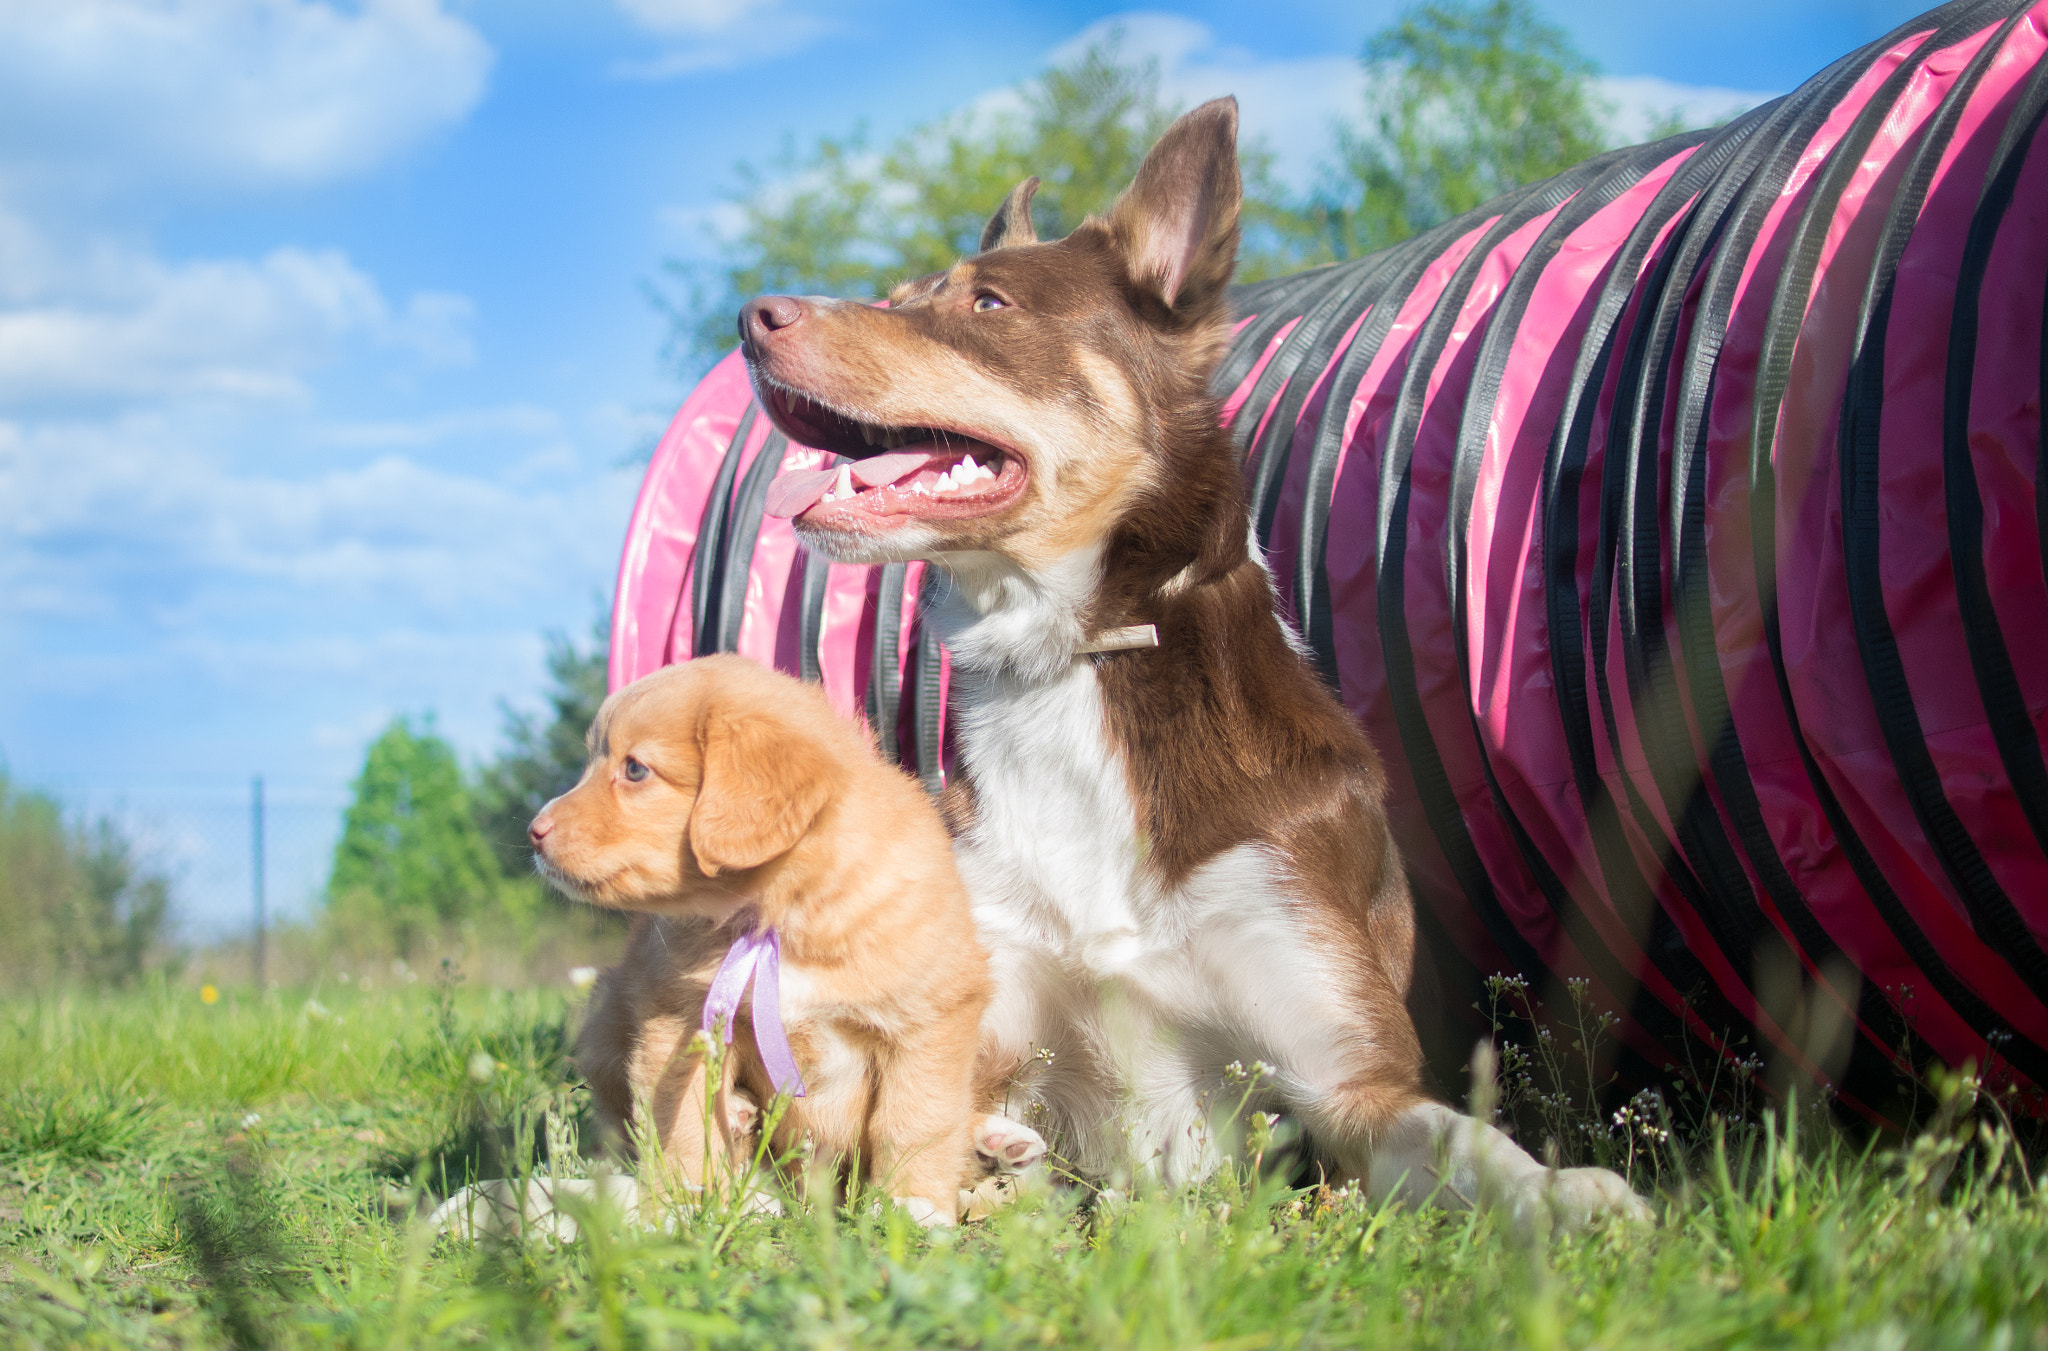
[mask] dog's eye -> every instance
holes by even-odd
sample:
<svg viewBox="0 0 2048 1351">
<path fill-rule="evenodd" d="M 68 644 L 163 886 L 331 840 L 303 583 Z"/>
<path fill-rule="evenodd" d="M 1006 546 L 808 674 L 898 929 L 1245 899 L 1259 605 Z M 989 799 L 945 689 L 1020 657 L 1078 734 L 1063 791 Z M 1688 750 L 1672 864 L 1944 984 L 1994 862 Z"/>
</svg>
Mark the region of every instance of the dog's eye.
<svg viewBox="0 0 2048 1351">
<path fill-rule="evenodd" d="M 1006 302 L 993 294 L 983 293 L 975 298 L 972 308 L 974 312 L 986 312 L 1006 307 Z"/>
<path fill-rule="evenodd" d="M 623 775 L 629 782 L 639 782 L 645 780 L 650 772 L 647 766 L 632 757 L 627 757 L 624 762 Z"/>
</svg>

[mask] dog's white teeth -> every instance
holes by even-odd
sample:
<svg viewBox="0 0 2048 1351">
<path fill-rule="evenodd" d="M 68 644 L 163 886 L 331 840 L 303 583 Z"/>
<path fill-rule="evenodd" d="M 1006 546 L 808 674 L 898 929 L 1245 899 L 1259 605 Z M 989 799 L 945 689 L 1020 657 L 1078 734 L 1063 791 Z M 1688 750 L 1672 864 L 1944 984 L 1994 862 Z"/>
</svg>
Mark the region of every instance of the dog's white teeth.
<svg viewBox="0 0 2048 1351">
<path fill-rule="evenodd" d="M 956 489 L 984 480 L 993 480 L 996 476 L 992 470 L 977 463 L 971 455 L 954 464 L 940 479 L 941 486 Z"/>
<path fill-rule="evenodd" d="M 850 466 L 842 464 L 832 485 L 822 499 L 827 503 L 854 497 L 857 491 L 851 477 Z"/>
</svg>

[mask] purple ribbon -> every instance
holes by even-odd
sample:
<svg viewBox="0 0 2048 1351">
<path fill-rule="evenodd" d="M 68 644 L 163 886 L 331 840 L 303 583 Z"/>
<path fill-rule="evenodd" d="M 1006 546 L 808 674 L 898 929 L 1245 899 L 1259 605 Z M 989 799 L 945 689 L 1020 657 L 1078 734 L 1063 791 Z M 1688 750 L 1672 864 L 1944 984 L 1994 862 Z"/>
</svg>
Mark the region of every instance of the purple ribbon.
<svg viewBox="0 0 2048 1351">
<path fill-rule="evenodd" d="M 708 990 L 701 1023 L 704 1033 L 715 1037 L 722 1022 L 724 1044 L 731 1045 L 740 1002 L 751 977 L 753 984 L 752 1016 L 757 1047 L 775 1090 L 803 1098 L 807 1091 L 792 1053 L 781 1018 L 779 994 L 780 941 L 773 927 L 743 933 L 732 943 Z"/>
</svg>

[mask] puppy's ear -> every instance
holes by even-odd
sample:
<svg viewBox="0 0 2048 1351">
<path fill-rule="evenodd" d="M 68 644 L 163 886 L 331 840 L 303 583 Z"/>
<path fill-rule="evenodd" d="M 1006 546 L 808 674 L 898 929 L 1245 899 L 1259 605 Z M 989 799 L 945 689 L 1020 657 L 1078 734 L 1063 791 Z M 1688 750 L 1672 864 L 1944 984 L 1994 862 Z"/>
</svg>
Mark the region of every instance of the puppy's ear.
<svg viewBox="0 0 2048 1351">
<path fill-rule="evenodd" d="M 759 866 L 791 849 L 808 830 L 836 787 L 837 774 L 834 765 L 792 727 L 756 712 L 725 716 L 716 705 L 708 709 L 701 733 L 701 780 L 690 820 L 690 843 L 699 867 L 707 876 Z"/>
<path fill-rule="evenodd" d="M 1022 181 L 1011 190 L 985 227 L 980 240 L 980 252 L 985 253 L 998 248 L 1034 243 L 1037 239 L 1030 212 L 1030 204 L 1041 180 L 1035 175 Z"/>
<path fill-rule="evenodd" d="M 1236 151 L 1237 103 L 1231 96 L 1207 102 L 1173 122 L 1148 154 L 1132 182 L 1106 215 L 1108 226 L 1124 253 L 1133 281 L 1157 295 L 1170 310 L 1196 310 L 1219 296 L 1234 270 L 1241 199 L 1241 179 Z"/>
</svg>

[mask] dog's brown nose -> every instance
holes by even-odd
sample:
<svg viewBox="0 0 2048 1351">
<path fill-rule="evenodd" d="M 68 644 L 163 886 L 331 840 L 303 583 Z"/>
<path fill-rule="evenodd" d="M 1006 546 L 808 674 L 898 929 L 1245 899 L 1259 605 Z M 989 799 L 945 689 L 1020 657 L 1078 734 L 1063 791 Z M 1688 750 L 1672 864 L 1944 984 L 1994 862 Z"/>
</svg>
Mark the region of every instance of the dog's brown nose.
<svg viewBox="0 0 2048 1351">
<path fill-rule="evenodd" d="M 529 837 L 531 844 L 538 849 L 553 828 L 554 823 L 551 817 L 544 814 L 534 818 L 529 827 Z"/>
<path fill-rule="evenodd" d="M 764 296 L 751 301 L 743 310 L 740 317 L 740 334 L 743 340 L 750 342 L 757 341 L 777 331 L 793 326 L 805 316 L 806 308 L 801 300 L 787 296 Z"/>
</svg>

